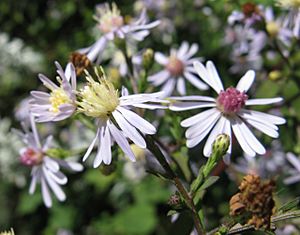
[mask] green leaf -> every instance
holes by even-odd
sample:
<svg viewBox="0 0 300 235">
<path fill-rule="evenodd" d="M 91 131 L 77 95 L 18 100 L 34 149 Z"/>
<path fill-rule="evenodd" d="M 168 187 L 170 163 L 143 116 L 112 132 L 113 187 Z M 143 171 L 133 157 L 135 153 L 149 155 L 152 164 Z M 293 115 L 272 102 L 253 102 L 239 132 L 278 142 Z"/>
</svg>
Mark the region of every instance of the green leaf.
<svg viewBox="0 0 300 235">
<path fill-rule="evenodd" d="M 288 202 L 283 205 L 278 209 L 280 215 L 281 214 L 291 210 L 298 209 L 300 205 L 300 197 L 298 197 L 294 199 L 293 200 Z"/>
<path fill-rule="evenodd" d="M 189 182 L 190 182 L 191 178 L 191 172 L 189 164 L 188 150 L 187 147 L 182 147 L 180 150 L 180 152 L 176 152 L 173 156 L 173 157 L 176 161 L 184 175 L 186 180 Z"/>
<path fill-rule="evenodd" d="M 210 176 L 210 177 L 206 179 L 204 183 L 200 186 L 199 190 L 204 190 L 206 189 L 215 183 L 219 178 L 219 176 Z"/>
</svg>

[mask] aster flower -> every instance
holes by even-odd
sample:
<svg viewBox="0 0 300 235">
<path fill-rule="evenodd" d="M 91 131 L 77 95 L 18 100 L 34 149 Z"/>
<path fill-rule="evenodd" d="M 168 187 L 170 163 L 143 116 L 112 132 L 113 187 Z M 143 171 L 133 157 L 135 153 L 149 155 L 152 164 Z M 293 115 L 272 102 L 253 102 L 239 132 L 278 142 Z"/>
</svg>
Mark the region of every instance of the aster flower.
<svg viewBox="0 0 300 235">
<path fill-rule="evenodd" d="M 127 90 L 123 87 L 121 98 L 110 81 L 105 76 L 103 70 L 94 69 L 99 81 L 94 80 L 89 73 L 86 72 L 87 85 L 80 91 L 79 95 L 81 100 L 78 104 L 78 111 L 83 113 L 87 116 L 96 118 L 97 122 L 97 132 L 95 137 L 83 158 L 83 162 L 87 159 L 96 143 L 98 143 L 98 150 L 93 165 L 96 169 L 102 162 L 105 164 L 110 164 L 112 159 L 111 150 L 111 146 L 115 141 L 124 152 L 128 156 L 130 160 L 135 161 L 135 157 L 126 138 L 131 139 L 133 143 L 142 148 L 146 148 L 146 143 L 142 134 L 149 134 L 151 135 L 156 133 L 156 129 L 152 124 L 145 120 L 130 109 L 135 107 L 153 109 L 166 107 L 157 103 L 166 102 L 166 101 L 160 99 L 163 93 L 139 94 L 129 95 Z"/>
<path fill-rule="evenodd" d="M 11 227 L 10 231 L 6 231 L 0 232 L 0 235 L 14 235 L 15 234 L 13 229 Z"/>
<path fill-rule="evenodd" d="M 66 196 L 62 189 L 60 185 L 65 185 L 68 180 L 66 176 L 62 173 L 60 169 L 63 168 L 77 172 L 82 171 L 83 167 L 80 163 L 74 162 L 70 160 L 63 160 L 54 158 L 47 156 L 47 151 L 51 143 L 52 136 L 47 137 L 43 145 L 42 144 L 39 138 L 33 115 L 30 118 L 31 122 L 31 126 L 32 132 L 29 132 L 29 130 L 25 130 L 25 133 L 19 133 L 23 141 L 26 146 L 20 150 L 20 160 L 22 164 L 32 168 L 31 175 L 32 178 L 29 190 L 29 194 L 33 194 L 36 188 L 36 184 L 39 183 L 41 184 L 42 195 L 44 203 L 47 207 L 52 207 L 52 202 L 50 190 L 53 192 L 59 201 L 64 201 L 66 198 Z"/>
<path fill-rule="evenodd" d="M 79 52 L 87 55 L 88 59 L 93 62 L 100 63 L 101 58 L 100 57 L 104 49 L 109 41 L 112 41 L 116 38 L 129 40 L 140 41 L 144 40 L 145 37 L 149 35 L 150 31 L 148 30 L 157 26 L 161 22 L 155 21 L 147 24 L 147 19 L 146 10 L 144 9 L 138 19 L 128 24 L 125 24 L 124 19 L 120 12 L 115 3 L 112 3 L 111 7 L 107 4 L 101 4 L 97 7 L 96 11 L 96 15 L 94 17 L 98 23 L 98 27 L 101 33 L 102 33 L 102 37 L 98 40 L 91 46 L 87 48 L 80 49 Z"/>
<path fill-rule="evenodd" d="M 290 176 L 285 179 L 284 182 L 286 184 L 292 184 L 300 181 L 300 162 L 299 158 L 292 153 L 288 152 L 286 158 L 287 156 L 287 159 L 291 164 L 294 168 L 288 172 Z"/>
<path fill-rule="evenodd" d="M 176 111 L 181 111 L 202 108 L 209 108 L 208 110 L 186 119 L 181 122 L 181 125 L 188 128 L 185 134 L 187 138 L 187 146 L 190 148 L 195 146 L 200 142 L 210 133 L 203 150 L 204 156 L 209 156 L 212 149 L 212 144 L 218 134 L 224 133 L 231 137 L 232 135 L 232 129 L 241 147 L 245 153 L 251 156 L 258 154 L 265 154 L 266 151 L 264 147 L 256 138 L 247 125 L 249 125 L 274 138 L 278 138 L 278 129 L 277 125 L 286 123 L 284 118 L 283 118 L 257 111 L 248 110 L 244 108 L 246 106 L 271 104 L 281 102 L 283 98 L 249 99 L 246 93 L 249 89 L 254 81 L 255 76 L 255 72 L 250 70 L 241 78 L 236 87 L 230 87 L 225 90 L 215 67 L 211 61 L 207 61 L 206 68 L 201 62 L 194 62 L 195 69 L 203 81 L 204 81 L 217 92 L 218 96 L 216 99 L 211 97 L 201 96 L 193 96 L 173 97 L 173 99 L 182 102 L 176 102 L 171 105 L 170 109 Z M 231 144 L 227 152 L 229 157 L 231 151 Z"/>
<path fill-rule="evenodd" d="M 183 42 L 177 51 L 174 47 L 170 51 L 170 56 L 168 57 L 159 52 L 155 52 L 155 60 L 160 64 L 164 66 L 164 69 L 161 71 L 148 77 L 148 81 L 149 81 L 155 86 L 159 86 L 163 84 L 161 90 L 164 91 L 166 96 L 171 95 L 176 86 L 177 92 L 181 95 L 186 95 L 186 90 L 185 79 L 191 83 L 194 86 L 201 90 L 205 90 L 209 87 L 199 79 L 193 66 L 193 62 L 200 59 L 198 58 L 191 58 L 196 54 L 198 50 L 198 45 L 193 43 L 190 47 L 187 42 Z"/>
<path fill-rule="evenodd" d="M 30 103 L 31 105 L 31 113 L 36 117 L 36 121 L 39 122 L 60 121 L 69 117 L 73 114 L 76 109 L 75 100 L 76 102 L 76 97 L 75 93 L 76 87 L 76 77 L 75 70 L 72 64 L 69 63 L 66 67 L 66 70 L 64 71 L 58 62 L 54 62 L 57 68 L 57 72 L 59 76 L 56 78 L 59 83 L 59 86 L 52 82 L 52 81 L 42 74 L 39 74 L 39 78 L 46 88 L 47 87 L 51 92 L 50 93 L 39 91 L 32 91 L 31 93 L 32 99 Z"/>
</svg>

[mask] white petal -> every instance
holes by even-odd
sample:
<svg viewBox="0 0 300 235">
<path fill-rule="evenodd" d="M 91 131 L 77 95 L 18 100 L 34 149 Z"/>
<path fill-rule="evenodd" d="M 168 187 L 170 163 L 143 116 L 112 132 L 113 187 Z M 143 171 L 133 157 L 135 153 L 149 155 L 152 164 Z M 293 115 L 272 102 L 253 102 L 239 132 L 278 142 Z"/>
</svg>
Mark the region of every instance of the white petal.
<svg viewBox="0 0 300 235">
<path fill-rule="evenodd" d="M 44 173 L 45 177 L 46 180 L 48 184 L 59 201 L 64 201 L 66 199 L 66 195 L 65 194 L 61 188 L 51 177 L 48 173 L 46 168 L 43 168 Z"/>
<path fill-rule="evenodd" d="M 68 181 L 67 177 L 61 172 L 59 171 L 55 173 L 52 172 L 48 170 L 47 172 L 48 176 L 49 174 L 53 180 L 57 183 L 61 185 L 63 185 L 67 183 Z"/>
<path fill-rule="evenodd" d="M 184 41 L 179 48 L 177 53 L 177 57 L 182 58 L 183 58 L 186 53 L 187 53 L 189 48 L 189 44 L 185 41 Z"/>
<path fill-rule="evenodd" d="M 99 135 L 100 131 L 100 126 L 97 130 L 96 136 L 95 137 L 87 150 L 84 156 L 82 161 L 85 161 L 89 156 L 93 149 Z"/>
<path fill-rule="evenodd" d="M 193 125 L 199 122 L 203 122 L 201 121 L 205 120 L 213 114 L 213 113 L 218 112 L 220 112 L 217 109 L 213 108 L 208 110 L 207 110 L 193 116 L 182 121 L 181 124 L 182 127 L 188 127 Z"/>
<path fill-rule="evenodd" d="M 250 99 L 245 102 L 246 105 L 265 105 L 269 104 L 278 103 L 282 101 L 284 99 L 280 97 L 276 97 L 278 98 L 272 98 L 256 99 Z"/>
<path fill-rule="evenodd" d="M 293 154 L 289 152 L 288 154 L 287 152 L 287 158 L 290 163 L 296 168 L 299 173 L 300 171 L 300 160 Z"/>
<path fill-rule="evenodd" d="M 117 111 L 116 111 L 112 113 L 113 115 L 113 116 L 121 129 L 127 137 L 133 141 L 136 145 L 142 148 L 146 148 L 146 143 L 144 139 L 136 129 L 122 116 L 122 114 Z"/>
<path fill-rule="evenodd" d="M 204 156 L 209 157 L 211 153 L 212 149 L 212 145 L 215 140 L 217 136 L 217 135 L 222 134 L 225 127 L 226 120 L 227 119 L 221 116 L 219 119 L 219 120 L 211 132 L 208 138 L 204 147 L 203 152 Z"/>
<path fill-rule="evenodd" d="M 240 127 L 240 123 L 233 119 L 231 121 L 231 125 L 234 133 L 240 145 L 244 152 L 250 156 L 255 156 L 256 154 L 254 150 L 250 147 L 245 137 L 244 137 L 242 129 Z"/>
<path fill-rule="evenodd" d="M 155 55 L 155 62 L 156 60 L 159 64 L 163 65 L 166 65 L 167 64 L 169 60 L 165 55 L 160 52 L 156 52 Z"/>
<path fill-rule="evenodd" d="M 42 196 L 44 202 L 46 206 L 46 207 L 50 208 L 52 205 L 52 201 L 48 187 L 46 182 L 45 181 L 45 180 L 42 176 L 41 180 L 41 184 Z"/>
<path fill-rule="evenodd" d="M 170 105 L 169 109 L 173 111 L 182 111 L 194 109 L 210 107 L 215 107 L 216 105 L 215 103 L 201 102 L 184 102 L 180 103 L 175 103 Z"/>
<path fill-rule="evenodd" d="M 208 88 L 208 86 L 204 83 L 200 81 L 200 79 L 191 73 L 189 72 L 184 72 L 184 76 L 192 85 L 201 90 L 207 90 Z"/>
<path fill-rule="evenodd" d="M 230 121 L 227 119 L 226 119 L 224 127 L 223 132 L 224 133 L 228 135 L 230 139 L 230 144 L 228 148 L 227 153 L 223 156 L 223 160 L 228 166 L 230 163 L 230 159 L 232 148 L 232 140 L 231 125 Z"/>
<path fill-rule="evenodd" d="M 181 77 L 179 79 L 178 77 L 177 84 L 177 90 L 180 95 L 185 95 L 186 93 L 186 88 L 184 79 Z"/>
<path fill-rule="evenodd" d="M 107 39 L 105 37 L 101 37 L 94 45 L 92 45 L 87 55 L 88 59 L 93 62 L 101 55 L 102 51 L 106 45 L 107 43 Z"/>
<path fill-rule="evenodd" d="M 153 82 L 151 83 L 155 86 L 158 86 L 162 84 L 167 81 L 167 80 L 170 76 L 170 74 L 167 70 L 163 70 L 159 72 L 148 77 L 148 81 Z"/>
<path fill-rule="evenodd" d="M 46 86 L 48 89 L 53 90 L 58 89 L 59 87 L 44 75 L 43 74 L 39 74 L 38 76 L 40 80 L 41 80 L 45 87 Z"/>
<path fill-rule="evenodd" d="M 110 132 L 114 138 L 117 143 L 126 155 L 127 156 L 129 157 L 131 161 L 136 162 L 134 154 L 131 149 L 129 144 L 125 137 L 123 135 L 121 131 L 116 128 L 113 124 L 109 123 L 108 122 L 108 127 Z"/>
<path fill-rule="evenodd" d="M 36 170 L 37 172 L 38 168 L 34 167 L 32 170 L 31 176 L 32 178 L 29 189 L 29 194 L 33 194 L 35 192 L 37 180 L 38 176 Z"/>
<path fill-rule="evenodd" d="M 167 82 L 162 86 L 161 90 L 164 91 L 164 95 L 165 97 L 169 96 L 173 93 L 176 83 L 176 79 L 174 78 L 169 78 Z"/>
<path fill-rule="evenodd" d="M 214 123 L 220 118 L 221 114 L 220 112 L 216 111 L 215 112 L 211 114 L 209 118 L 203 119 L 198 122 L 194 125 L 189 127 L 186 132 L 185 134 L 186 138 L 190 139 L 195 137 L 199 135 L 208 128 L 211 124 L 212 123 Z"/>
<path fill-rule="evenodd" d="M 188 59 L 194 55 L 196 52 L 197 54 L 198 49 L 198 45 L 195 43 L 193 43 L 190 48 L 188 52 L 184 55 L 183 54 L 183 59 L 187 60 Z"/>
<path fill-rule="evenodd" d="M 105 127 L 101 127 L 99 134 L 98 143 L 98 148 L 97 153 L 93 162 L 93 167 L 95 168 L 100 167 L 98 166 L 102 163 L 103 157 L 103 149 L 109 146 L 104 146 L 103 142 L 103 138 L 104 132 Z M 106 127 L 107 129 L 107 126 Z"/>
<path fill-rule="evenodd" d="M 121 107 L 118 107 L 117 110 L 119 110 L 123 116 L 124 117 L 125 117 L 128 122 L 143 133 L 148 134 L 155 134 L 156 132 L 156 128 L 150 123 L 135 113 L 131 111 Z"/>
<path fill-rule="evenodd" d="M 216 102 L 216 100 L 214 98 L 205 96 L 199 96 L 193 95 L 195 96 L 173 96 L 168 99 L 174 100 L 177 101 L 175 100 L 190 101 L 201 101 Z"/>
<path fill-rule="evenodd" d="M 257 153 L 262 155 L 266 153 L 266 151 L 264 147 L 257 139 L 246 125 L 245 123 L 241 121 L 241 119 L 236 116 L 235 119 L 238 124 L 243 135 L 250 147 Z"/>
<path fill-rule="evenodd" d="M 79 172 L 83 170 L 83 165 L 77 162 L 76 162 L 73 160 L 68 159 L 64 160 L 59 159 L 55 159 L 55 161 L 57 161 L 60 166 L 64 168 L 72 171 Z"/>
<path fill-rule="evenodd" d="M 49 157 L 45 156 L 43 160 L 44 161 L 44 165 L 50 170 L 53 172 L 55 172 L 59 171 L 60 168 L 58 163 Z"/>
<path fill-rule="evenodd" d="M 298 175 L 296 175 L 288 177 L 287 178 L 283 180 L 284 184 L 292 184 L 300 181 L 300 174 Z"/>
<path fill-rule="evenodd" d="M 245 75 L 241 78 L 236 87 L 236 89 L 242 92 L 247 92 L 251 86 L 254 81 L 255 77 L 255 72 L 252 70 L 248 70 L 250 71 L 247 71 Z"/>
<path fill-rule="evenodd" d="M 256 121 L 248 119 L 247 122 L 248 123 L 252 126 L 264 133 L 268 135 L 273 138 L 278 138 L 279 135 L 277 131 L 272 128 L 271 128 L 268 126 Z"/>
<path fill-rule="evenodd" d="M 223 85 L 220 78 L 218 73 L 212 61 L 207 61 L 206 66 L 208 74 L 212 84 L 214 84 L 214 88 L 217 92 L 218 93 L 223 90 L 224 90 Z"/>
<path fill-rule="evenodd" d="M 111 147 L 111 136 L 108 128 L 105 128 L 104 135 L 102 139 L 102 144 L 105 148 L 102 150 L 103 154 L 103 160 L 104 164 L 108 165 L 110 164 L 112 160 Z"/>
<path fill-rule="evenodd" d="M 258 119 L 258 121 L 261 120 L 265 120 L 265 122 L 269 122 L 273 124 L 280 125 L 286 123 L 286 120 L 284 118 L 269 114 L 257 111 L 251 110 L 244 110 L 243 108 L 242 112 L 244 113 L 248 113 Z"/>
</svg>

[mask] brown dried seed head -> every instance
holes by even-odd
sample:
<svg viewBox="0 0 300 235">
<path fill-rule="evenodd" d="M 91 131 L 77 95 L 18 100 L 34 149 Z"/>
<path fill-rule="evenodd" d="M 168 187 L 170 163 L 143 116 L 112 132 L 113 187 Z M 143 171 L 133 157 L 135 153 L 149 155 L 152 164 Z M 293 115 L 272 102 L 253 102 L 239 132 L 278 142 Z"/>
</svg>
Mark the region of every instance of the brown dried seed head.
<svg viewBox="0 0 300 235">
<path fill-rule="evenodd" d="M 70 55 L 69 60 L 71 62 L 72 62 L 76 70 L 76 75 L 79 76 L 83 73 L 84 70 L 91 66 L 92 63 L 91 62 L 85 54 L 82 54 L 78 52 L 74 52 Z"/>
</svg>

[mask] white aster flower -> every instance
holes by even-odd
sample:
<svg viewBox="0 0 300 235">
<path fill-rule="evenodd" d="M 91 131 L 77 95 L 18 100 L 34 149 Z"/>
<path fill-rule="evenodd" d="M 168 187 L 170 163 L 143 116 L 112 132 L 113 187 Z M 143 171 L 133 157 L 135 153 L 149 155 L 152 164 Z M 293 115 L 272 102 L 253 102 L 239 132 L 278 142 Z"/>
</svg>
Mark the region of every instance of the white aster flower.
<svg viewBox="0 0 300 235">
<path fill-rule="evenodd" d="M 292 184 L 300 181 L 300 159 L 292 153 L 288 152 L 290 153 L 287 153 L 287 160 L 293 165 L 294 169 L 290 170 L 289 173 L 290 176 L 285 179 L 284 182 L 286 184 Z"/>
<path fill-rule="evenodd" d="M 31 105 L 31 112 L 36 118 L 36 122 L 60 121 L 69 117 L 73 114 L 76 109 L 76 104 L 75 106 L 76 98 L 75 92 L 76 88 L 76 75 L 74 66 L 70 63 L 66 66 L 66 70 L 64 71 L 58 62 L 54 62 L 57 68 L 57 72 L 59 76 L 56 78 L 60 85 L 58 86 L 45 76 L 43 74 L 39 74 L 39 78 L 45 86 L 51 91 L 50 94 L 46 92 L 38 91 L 31 91 L 32 99 L 30 103 Z"/>
<path fill-rule="evenodd" d="M 10 231 L 6 231 L 0 232 L 0 235 L 15 235 L 14 231 L 11 227 Z"/>
<path fill-rule="evenodd" d="M 169 58 L 159 52 L 155 52 L 155 60 L 160 64 L 164 66 L 164 69 L 161 71 L 148 77 L 148 81 L 149 81 L 155 86 L 162 86 L 161 90 L 164 91 L 166 96 L 171 95 L 176 87 L 177 92 L 181 95 L 186 95 L 186 90 L 185 79 L 191 83 L 194 86 L 201 90 L 205 90 L 209 87 L 199 79 L 193 66 L 193 62 L 200 59 L 198 58 L 192 58 L 198 50 L 198 45 L 193 43 L 190 47 L 187 42 L 183 42 L 178 50 L 171 48 Z"/>
<path fill-rule="evenodd" d="M 115 141 L 129 158 L 133 161 L 135 161 L 135 157 L 126 138 L 129 138 L 133 143 L 142 148 L 146 148 L 146 143 L 142 134 L 156 134 L 156 129 L 152 124 L 145 120 L 134 112 L 129 109 L 133 107 L 153 109 L 166 107 L 156 103 L 167 102 L 160 99 L 163 93 L 141 94 L 128 95 L 127 89 L 122 89 L 122 95 L 120 98 L 118 92 L 113 86 L 111 82 L 105 78 L 103 71 L 99 75 L 99 71 L 95 70 L 99 81 L 95 81 L 88 72 L 86 78 L 88 83 L 79 93 L 81 100 L 78 104 L 78 111 L 83 113 L 86 115 L 97 119 L 97 132 L 95 137 L 83 158 L 83 162 L 88 158 L 95 144 L 98 143 L 98 150 L 93 165 L 96 169 L 102 162 L 105 164 L 110 164 L 112 159 L 111 150 L 111 145 Z"/>
<path fill-rule="evenodd" d="M 190 148 L 195 146 L 205 138 L 210 131 L 210 133 L 203 150 L 204 156 L 209 156 L 212 150 L 212 144 L 218 134 L 224 133 L 231 137 L 232 135 L 232 130 L 244 152 L 251 156 L 258 154 L 265 154 L 266 151 L 264 147 L 256 138 L 250 130 L 247 125 L 250 125 L 264 133 L 274 138 L 278 137 L 278 129 L 277 125 L 285 123 L 285 119 L 280 117 L 256 111 L 248 110 L 244 108 L 246 106 L 271 104 L 281 102 L 283 98 L 249 99 L 246 93 L 253 83 L 255 76 L 255 72 L 250 70 L 242 77 L 236 87 L 231 87 L 224 90 L 223 85 L 214 64 L 209 60 L 205 66 L 199 62 L 195 62 L 194 67 L 201 78 L 218 93 L 217 99 L 204 96 L 193 96 L 173 97 L 173 99 L 184 102 L 177 102 L 171 105 L 170 109 L 176 111 L 181 111 L 202 108 L 211 108 L 203 112 L 182 121 L 181 125 L 188 128 L 185 134 L 187 138 L 187 146 Z M 227 152 L 229 157 L 231 151 L 232 140 L 231 144 Z M 228 161 L 230 159 L 224 159 Z"/>
<path fill-rule="evenodd" d="M 120 12 L 115 3 L 112 3 L 111 8 L 108 3 L 104 4 L 101 4 L 97 7 L 96 11 L 97 11 L 95 18 L 98 23 L 98 27 L 101 33 L 102 33 L 102 37 L 98 40 L 91 46 L 87 48 L 81 49 L 80 48 L 79 52 L 87 55 L 88 59 L 93 62 L 99 63 L 101 59 L 101 55 L 108 42 L 112 41 L 116 38 L 129 40 L 140 41 L 144 40 L 144 38 L 150 34 L 149 30 L 157 26 L 161 22 L 155 21 L 147 24 L 147 18 L 146 11 L 144 8 L 139 18 L 128 24 L 124 24 L 124 19 Z"/>
<path fill-rule="evenodd" d="M 52 136 L 47 137 L 46 142 L 42 145 L 38 135 L 37 129 L 34 121 L 34 117 L 31 115 L 31 126 L 32 132 L 26 131 L 23 133 L 19 133 L 23 141 L 26 146 L 20 150 L 20 159 L 21 163 L 27 166 L 32 167 L 31 176 L 32 178 L 29 190 L 29 194 L 33 194 L 36 188 L 36 184 L 39 183 L 41 184 L 42 195 L 44 203 L 48 207 L 52 207 L 52 202 L 50 190 L 53 192 L 59 201 L 64 201 L 66 198 L 66 196 L 62 189 L 60 185 L 65 185 L 68 180 L 66 176 L 62 173 L 60 169 L 63 168 L 74 171 L 83 171 L 83 166 L 79 163 L 67 160 L 63 160 L 49 157 L 46 153 L 51 143 Z"/>
</svg>

